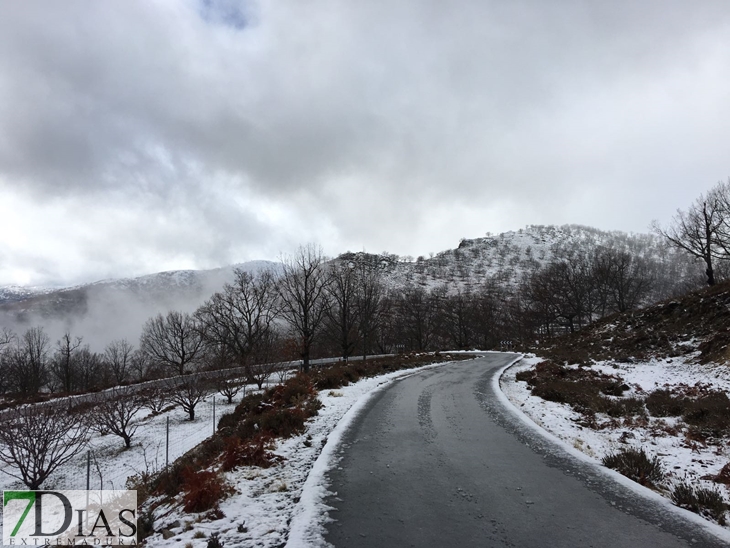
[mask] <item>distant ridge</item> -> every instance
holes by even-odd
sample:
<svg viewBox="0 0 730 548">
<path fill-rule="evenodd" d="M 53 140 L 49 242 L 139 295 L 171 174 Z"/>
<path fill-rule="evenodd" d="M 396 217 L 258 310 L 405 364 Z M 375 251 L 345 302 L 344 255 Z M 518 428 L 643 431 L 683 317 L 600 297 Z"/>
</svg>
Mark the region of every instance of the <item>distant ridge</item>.
<svg viewBox="0 0 730 548">
<path fill-rule="evenodd" d="M 257 272 L 265 268 L 281 270 L 280 263 L 268 261 L 253 261 L 209 270 L 186 270 L 162 272 L 134 278 L 109 279 L 62 289 L 9 287 L 0 288 L 0 327 L 7 326 L 19 332 L 36 325 L 42 325 L 54 341 L 67 331 L 82 336 L 93 347 L 101 348 L 115 338 L 126 338 L 135 345 L 144 323 L 151 316 L 173 309 L 191 313 L 233 277 L 234 268 Z M 653 235 L 606 231 L 579 225 L 550 226 L 532 225 L 524 229 L 460 241 L 457 247 L 424 257 L 413 258 L 387 254 L 380 255 L 386 284 L 394 289 L 410 285 L 418 285 L 427 289 L 442 286 L 449 292 L 477 289 L 487 283 L 498 286 L 508 291 L 516 291 L 522 279 L 553 259 L 591 250 L 603 246 L 627 251 L 653 260 L 661 266 L 661 275 L 675 283 L 686 279 L 689 285 L 702 271 L 684 256 L 667 247 L 664 241 Z M 358 256 L 348 252 L 340 257 Z"/>
</svg>

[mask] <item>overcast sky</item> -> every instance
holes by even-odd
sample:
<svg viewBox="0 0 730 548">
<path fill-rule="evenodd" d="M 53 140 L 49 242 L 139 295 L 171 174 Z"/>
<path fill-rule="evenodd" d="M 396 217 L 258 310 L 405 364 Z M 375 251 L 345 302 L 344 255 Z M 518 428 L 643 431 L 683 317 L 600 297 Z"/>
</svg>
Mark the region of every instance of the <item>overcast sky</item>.
<svg viewBox="0 0 730 548">
<path fill-rule="evenodd" d="M 355 249 L 415 256 L 455 247 L 461 237 L 476 237 L 537 224 L 581 223 L 604 229 L 645 232 L 653 218 L 664 223 L 730 172 L 730 6 L 727 1 L 429 0 L 272 0 L 240 2 L 208 0 L 26 1 L 0 5 L 0 284 L 67 284 L 174 269 L 207 268 L 256 259 L 274 259 L 308 241 L 321 244 L 327 255 Z"/>
</svg>

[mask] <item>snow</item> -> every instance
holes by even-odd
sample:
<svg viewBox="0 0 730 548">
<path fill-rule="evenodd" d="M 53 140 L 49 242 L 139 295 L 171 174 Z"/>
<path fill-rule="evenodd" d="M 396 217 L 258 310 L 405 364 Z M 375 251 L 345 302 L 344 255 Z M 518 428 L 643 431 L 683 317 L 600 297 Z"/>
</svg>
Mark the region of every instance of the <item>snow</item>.
<svg viewBox="0 0 730 548">
<path fill-rule="evenodd" d="M 168 529 L 175 535 L 165 540 L 159 533 L 149 539 L 150 546 L 182 546 L 179 541 L 192 542 L 196 531 L 207 535 L 217 530 L 227 546 L 280 546 L 289 538 L 289 546 L 311 545 L 320 537 L 326 509 L 322 501 L 327 493 L 323 474 L 332 464 L 333 456 L 342 433 L 375 392 L 394 381 L 424 369 L 441 365 L 436 364 L 416 369 L 397 372 L 363 380 L 337 390 L 319 392 L 323 406 L 318 415 L 309 421 L 307 430 L 303 435 L 280 441 L 274 452 L 285 459 L 281 465 L 267 469 L 243 467 L 226 474 L 227 481 L 235 490 L 235 494 L 222 502 L 221 509 L 226 517 L 213 522 L 203 520 L 202 516 L 185 514 L 178 508 L 167 506 L 156 511 L 155 530 Z M 155 416 L 145 408 L 134 418 L 138 428 L 133 437 L 131 449 L 125 450 L 121 438 L 113 435 L 93 435 L 87 448 L 91 451 L 90 488 L 124 489 L 128 476 L 158 472 L 165 466 L 166 424 L 170 424 L 169 462 L 173 461 L 209 437 L 218 418 L 235 407 L 238 398 L 230 405 L 219 395 L 215 395 L 215 421 L 213 414 L 213 394 L 196 407 L 196 421 L 190 422 L 183 410 L 176 408 Z M 54 473 L 44 485 L 44 489 L 86 489 L 87 475 L 87 450 Z M 5 465 L 0 465 L 0 490 L 26 489 L 21 482 L 4 473 Z"/>
<path fill-rule="evenodd" d="M 643 448 L 650 456 L 658 456 L 662 461 L 669 484 L 680 481 L 686 481 L 695 485 L 718 489 L 728 500 L 730 493 L 727 486 L 719 485 L 701 476 L 717 474 L 730 460 L 730 450 L 726 444 L 719 446 L 706 446 L 687 443 L 681 431 L 676 435 L 671 435 L 671 428 L 677 419 L 649 417 L 649 425 L 642 427 L 634 424 L 630 427 L 606 428 L 598 430 L 583 427 L 575 422 L 582 417 L 567 405 L 544 400 L 530 394 L 527 383 L 516 381 L 516 373 L 532 368 L 543 359 L 533 356 L 527 356 L 515 366 L 506 368 L 501 377 L 496 377 L 503 400 L 527 424 L 575 456 L 596 465 L 601 471 L 644 496 L 658 500 L 730 542 L 730 529 L 707 521 L 697 515 L 674 506 L 667 497 L 667 493 L 658 494 L 601 465 L 601 460 L 605 455 L 627 447 Z M 646 393 L 658 388 L 683 384 L 690 386 L 709 383 L 718 389 L 730 391 L 730 372 L 727 368 L 713 364 L 692 364 L 692 356 L 685 357 L 637 363 L 596 362 L 591 368 L 610 374 L 619 374 L 632 389 L 626 396 Z M 602 422 L 609 422 L 609 416 L 602 416 Z"/>
<path fill-rule="evenodd" d="M 274 452 L 283 458 L 282 464 L 269 468 L 241 467 L 224 475 L 233 494 L 221 502 L 222 518 L 211 520 L 203 515 L 183 513 L 179 506 L 164 506 L 155 510 L 155 534 L 148 541 L 148 545 L 158 547 L 204 545 L 200 539 L 216 531 L 227 548 L 240 546 L 265 548 L 285 545 L 292 548 L 326 546 L 324 535 L 328 508 L 324 501 L 329 494 L 326 472 L 337 465 L 336 451 L 343 435 L 374 394 L 396 381 L 422 370 L 443 365 L 436 364 L 365 379 L 340 389 L 320 391 L 319 397 L 323 404 L 319 414 L 308 421 L 306 432 L 299 436 L 279 441 Z M 502 374 L 494 377 L 496 391 L 501 400 L 524 422 L 572 454 L 591 463 L 618 482 L 679 512 L 730 541 L 730 531 L 674 506 L 669 500 L 600 465 L 600 459 L 606 454 L 626 445 L 642 446 L 651 454 L 661 458 L 670 477 L 712 485 L 700 476 L 717 473 L 730 458 L 728 447 L 689 447 L 679 436 L 671 436 L 656 426 L 661 420 L 671 425 L 670 419 L 653 419 L 648 427 L 631 429 L 634 438 L 619 439 L 628 428 L 593 430 L 576 425 L 577 414 L 565 405 L 545 401 L 530 394 L 525 383 L 515 381 L 515 374 L 542 361 L 534 356 L 527 356 L 505 367 Z M 138 472 L 153 472 L 162 468 L 165 460 L 165 424 L 170 419 L 170 462 L 213 434 L 212 396 L 197 407 L 195 422 L 185 421 L 185 415 L 179 408 L 153 417 L 145 410 L 139 414 L 139 427 L 130 450 L 123 450 L 121 438 L 110 435 L 94 437 L 90 444 L 96 458 L 92 463 L 92 488 L 99 486 L 102 474 L 104 488 L 123 488 L 127 477 Z M 716 366 L 695 364 L 688 358 L 630 364 L 603 362 L 595 364 L 595 369 L 621 375 L 634 392 L 649 391 L 667 384 L 711 382 L 719 388 L 730 391 L 730 372 Z M 84 489 L 86 485 L 86 454 L 82 454 L 52 477 L 43 488 Z M 0 473 L 0 489 L 22 488 L 20 482 Z M 217 395 L 216 417 L 234 408 Z"/>
<path fill-rule="evenodd" d="M 173 535 L 165 540 L 159 533 L 149 539 L 152 546 L 179 546 L 192 541 L 198 531 L 206 536 L 217 531 L 226 547 L 273 547 L 285 544 L 290 547 L 321 546 L 326 544 L 323 538 L 327 507 L 323 502 L 328 493 L 325 472 L 334 465 L 335 452 L 342 436 L 353 420 L 376 392 L 393 382 L 422 370 L 443 365 L 435 364 L 361 380 L 336 390 L 326 390 L 318 393 L 323 406 L 318 415 L 309 420 L 306 432 L 299 436 L 279 441 L 274 453 L 284 458 L 283 464 L 266 469 L 254 467 L 241 467 L 224 475 L 235 493 L 221 503 L 220 508 L 226 517 L 215 521 L 202 521 L 200 516 L 184 514 L 178 509 L 168 508 L 156 523 L 156 531 L 166 527 Z"/>
<path fill-rule="evenodd" d="M 196 420 L 192 422 L 186 419 L 187 415 L 179 408 L 154 416 L 147 409 L 141 410 L 136 418 L 138 429 L 132 439 L 132 448 L 124 450 L 122 438 L 112 435 L 95 435 L 90 439 L 88 449 L 92 452 L 90 482 L 90 488 L 124 489 L 127 478 L 139 473 L 150 473 L 163 469 L 165 462 L 166 422 L 170 420 L 170 438 L 169 457 L 170 463 L 203 441 L 213 433 L 213 394 L 196 407 Z M 86 489 L 87 473 L 87 452 L 84 451 L 54 473 L 43 485 L 42 489 Z M 25 485 L 5 473 L 6 466 L 0 464 L 0 490 L 25 490 Z M 216 399 L 216 418 L 236 405 L 229 405 L 217 394 Z M 3 527 L 0 523 L 0 537 Z"/>
</svg>

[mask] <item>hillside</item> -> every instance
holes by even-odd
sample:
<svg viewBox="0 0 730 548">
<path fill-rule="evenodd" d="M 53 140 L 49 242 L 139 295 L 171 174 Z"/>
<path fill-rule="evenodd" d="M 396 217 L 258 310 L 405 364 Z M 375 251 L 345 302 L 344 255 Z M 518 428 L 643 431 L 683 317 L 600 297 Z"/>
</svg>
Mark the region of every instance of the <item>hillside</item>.
<svg viewBox="0 0 730 548">
<path fill-rule="evenodd" d="M 604 231 L 579 225 L 549 226 L 531 225 L 524 229 L 473 239 L 462 239 L 457 248 L 440 252 L 429 258 L 419 257 L 414 261 L 400 261 L 389 272 L 390 284 L 397 286 L 414 283 L 429 287 L 448 283 L 458 287 L 474 288 L 489 280 L 510 289 L 516 289 L 523 277 L 531 273 L 552 260 L 582 251 L 588 251 L 601 247 L 612 248 L 652 260 L 661 267 L 656 274 L 660 280 L 672 280 L 672 285 L 681 284 L 694 285 L 698 275 L 698 268 L 683 255 L 666 246 L 664 241 L 651 234 L 629 234 L 617 231 Z"/>
<path fill-rule="evenodd" d="M 700 363 L 727 363 L 730 357 L 730 281 L 725 281 L 714 286 L 690 293 L 682 297 L 665 301 L 634 312 L 604 318 L 576 333 L 560 338 L 548 347 L 540 350 L 542 355 L 571 363 L 584 363 L 591 360 L 642 361 L 690 356 Z"/>
<path fill-rule="evenodd" d="M 513 403 L 537 424 L 592 461 L 599 463 L 666 497 L 675 504 L 722 526 L 727 526 L 727 513 L 730 508 L 730 456 L 727 449 L 730 438 L 730 348 L 730 280 L 635 311 L 607 317 L 573 334 L 559 337 L 535 350 L 538 356 L 526 360 L 503 377 L 501 385 Z"/>
<path fill-rule="evenodd" d="M 268 268 L 279 268 L 278 263 L 266 261 L 252 261 L 216 269 L 195 271 L 191 270 L 163 272 L 140 277 L 108 280 L 61 289 L 25 288 L 12 287 L 0 289 L 0 326 L 9 327 L 19 332 L 30 326 L 42 325 L 54 340 L 67 331 L 80 335 L 93 347 L 102 346 L 114 339 L 127 338 L 131 341 L 136 341 L 145 321 L 158 313 L 173 309 L 192 312 L 233 277 L 234 269 L 239 268 L 253 272 Z"/>
<path fill-rule="evenodd" d="M 440 252 L 430 257 L 402 257 L 385 253 L 374 257 L 382 264 L 385 284 L 394 289 L 415 285 L 430 288 L 445 285 L 450 293 L 465 289 L 475 289 L 488 282 L 508 292 L 516 291 L 522 279 L 551 260 L 578 252 L 588 252 L 599 247 L 613 248 L 651 259 L 655 274 L 655 291 L 649 299 L 655 301 L 675 293 L 678 286 L 695 284 L 700 270 L 684 256 L 673 251 L 655 236 L 603 231 L 583 226 L 568 225 L 564 226 L 530 226 L 522 230 L 472 239 L 463 239 L 456 248 Z M 92 347 L 99 347 L 116 338 L 125 338 L 136 341 L 146 320 L 158 313 L 173 309 L 192 312 L 232 277 L 233 269 L 237 267 L 255 271 L 265 268 L 280 268 L 279 264 L 267 261 L 255 261 L 211 270 L 164 272 L 136 278 L 108 280 L 63 289 L 0 287 L 0 325 L 21 332 L 31 326 L 42 325 L 54 341 L 67 331 L 83 336 Z M 346 253 L 339 257 L 356 259 L 361 253 Z"/>
</svg>

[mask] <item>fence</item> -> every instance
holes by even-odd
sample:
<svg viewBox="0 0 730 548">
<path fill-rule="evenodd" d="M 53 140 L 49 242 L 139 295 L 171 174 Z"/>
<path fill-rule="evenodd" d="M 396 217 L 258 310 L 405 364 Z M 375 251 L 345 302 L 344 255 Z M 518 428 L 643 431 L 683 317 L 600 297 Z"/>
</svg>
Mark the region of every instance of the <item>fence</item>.
<svg viewBox="0 0 730 548">
<path fill-rule="evenodd" d="M 122 438 L 111 434 L 93 434 L 85 451 L 55 471 L 44 484 L 42 488 L 67 489 L 125 489 L 128 478 L 135 475 L 146 476 L 159 471 L 215 433 L 218 420 L 223 414 L 232 411 L 242 396 L 256 390 L 256 385 L 246 385 L 230 405 L 226 399 L 211 389 L 206 398 L 195 407 L 195 421 L 187 420 L 187 415 L 178 405 L 156 414 L 146 407 L 135 418 L 136 430 L 133 435 L 131 448 L 126 449 Z M 114 393 L 110 392 L 78 396 L 56 400 L 43 404 L 36 404 L 39 409 L 51 404 L 67 406 L 98 403 Z M 229 369 L 220 371 L 200 373 L 178 378 L 206 382 L 218 378 L 231 377 L 243 370 Z M 132 395 L 150 387 L 165 387 L 171 391 L 176 383 L 166 379 L 124 388 Z M 0 489 L 24 488 L 20 482 L 0 472 Z M 312 361 L 312 366 L 338 362 L 338 358 Z M 270 376 L 264 388 L 280 379 L 275 373 L 273 380 Z M 292 367 L 292 363 L 279 364 L 279 369 Z M 363 359 L 352 356 L 351 360 Z"/>
</svg>

